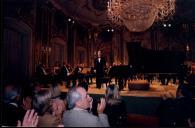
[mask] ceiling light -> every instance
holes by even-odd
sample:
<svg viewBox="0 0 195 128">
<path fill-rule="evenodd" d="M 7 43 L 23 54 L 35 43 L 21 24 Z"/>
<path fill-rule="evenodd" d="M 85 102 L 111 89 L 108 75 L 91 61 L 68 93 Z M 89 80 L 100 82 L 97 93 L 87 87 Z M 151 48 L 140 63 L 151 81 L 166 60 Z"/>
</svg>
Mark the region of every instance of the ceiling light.
<svg viewBox="0 0 195 128">
<path fill-rule="evenodd" d="M 109 19 L 115 24 L 121 26 L 123 25 L 127 27 L 130 31 L 135 32 L 139 32 L 147 30 L 155 21 L 166 21 L 174 14 L 175 10 L 175 0 L 109 0 L 107 8 L 107 14 Z"/>
</svg>

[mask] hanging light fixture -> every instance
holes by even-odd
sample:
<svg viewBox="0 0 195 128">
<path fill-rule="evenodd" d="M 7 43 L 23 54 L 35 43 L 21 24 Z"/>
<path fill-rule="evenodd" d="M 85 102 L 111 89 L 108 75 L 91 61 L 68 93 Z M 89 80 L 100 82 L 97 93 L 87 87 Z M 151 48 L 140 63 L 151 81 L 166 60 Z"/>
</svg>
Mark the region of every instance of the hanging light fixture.
<svg viewBox="0 0 195 128">
<path fill-rule="evenodd" d="M 121 26 L 123 25 L 127 27 L 130 31 L 135 32 L 139 32 L 147 30 L 155 21 L 165 20 L 169 20 L 167 19 L 174 14 L 175 10 L 175 0 L 109 0 L 107 8 L 107 14 L 109 19 L 115 24 Z"/>
<path fill-rule="evenodd" d="M 122 11 L 122 3 L 121 2 L 123 1 L 119 0 L 111 0 L 113 1 L 109 0 L 108 4 L 107 8 L 108 6 L 107 13 L 107 14 L 109 18 L 114 24 L 118 25 L 122 25 L 121 13 Z"/>
</svg>

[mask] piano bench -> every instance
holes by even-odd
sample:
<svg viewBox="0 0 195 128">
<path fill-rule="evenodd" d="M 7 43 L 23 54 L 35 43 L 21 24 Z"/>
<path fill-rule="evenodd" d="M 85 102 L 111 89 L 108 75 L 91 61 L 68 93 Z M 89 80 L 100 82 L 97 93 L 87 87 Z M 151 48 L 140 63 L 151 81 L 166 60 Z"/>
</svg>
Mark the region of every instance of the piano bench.
<svg viewBox="0 0 195 128">
<path fill-rule="evenodd" d="M 129 90 L 149 90 L 150 86 L 149 82 L 145 80 L 135 80 L 128 82 L 128 86 Z"/>
</svg>

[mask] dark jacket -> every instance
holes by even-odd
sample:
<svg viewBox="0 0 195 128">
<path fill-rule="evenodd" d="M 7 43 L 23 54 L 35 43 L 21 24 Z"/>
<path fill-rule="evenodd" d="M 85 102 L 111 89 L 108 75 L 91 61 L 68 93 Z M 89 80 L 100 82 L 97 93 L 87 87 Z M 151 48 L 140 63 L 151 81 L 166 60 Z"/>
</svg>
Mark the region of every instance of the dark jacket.
<svg viewBox="0 0 195 128">
<path fill-rule="evenodd" d="M 96 75 L 102 77 L 103 77 L 104 73 L 104 69 L 106 66 L 106 61 L 104 57 L 101 57 L 100 62 L 99 62 L 97 57 L 94 61 L 94 67 L 96 70 Z"/>
<path fill-rule="evenodd" d="M 118 103 L 113 105 L 109 104 L 107 104 L 105 109 L 104 112 L 106 114 L 107 114 L 109 122 L 111 127 L 114 126 L 114 127 L 119 126 L 127 126 L 127 115 L 126 106 L 124 101 L 119 99 L 119 102 Z"/>
</svg>

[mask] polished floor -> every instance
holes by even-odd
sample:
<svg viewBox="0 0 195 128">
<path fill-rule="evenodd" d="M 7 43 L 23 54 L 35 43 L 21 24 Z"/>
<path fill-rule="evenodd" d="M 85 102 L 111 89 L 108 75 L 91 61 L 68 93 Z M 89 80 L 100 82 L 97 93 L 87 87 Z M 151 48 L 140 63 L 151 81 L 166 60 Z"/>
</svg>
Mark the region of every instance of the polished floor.
<svg viewBox="0 0 195 128">
<path fill-rule="evenodd" d="M 175 97 L 176 93 L 176 91 L 178 86 L 179 85 L 170 83 L 167 85 L 161 85 L 161 83 L 157 81 L 152 81 L 150 85 L 150 89 L 146 91 L 138 90 L 130 90 L 129 92 L 128 87 L 128 85 L 127 84 L 123 91 L 120 91 L 120 95 L 123 96 L 128 96 L 145 97 L 160 97 L 164 96 L 169 97 Z M 91 85 L 90 83 L 89 86 L 88 93 L 91 94 L 105 94 L 106 84 L 102 84 L 102 88 L 101 89 L 97 89 L 96 87 L 95 80 L 94 78 Z M 63 92 L 67 92 L 68 90 L 68 88 L 66 88 L 65 83 L 64 84 L 60 86 L 61 91 Z M 115 80 L 112 80 L 112 83 L 114 83 L 113 81 Z M 139 81 L 138 79 L 137 81 Z"/>
</svg>

